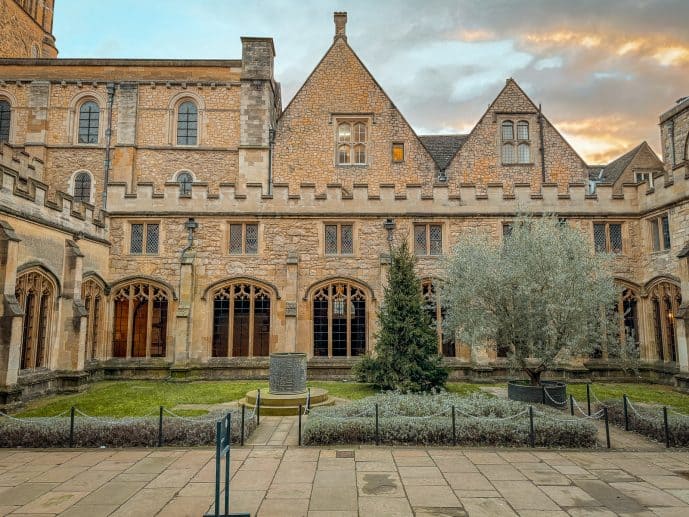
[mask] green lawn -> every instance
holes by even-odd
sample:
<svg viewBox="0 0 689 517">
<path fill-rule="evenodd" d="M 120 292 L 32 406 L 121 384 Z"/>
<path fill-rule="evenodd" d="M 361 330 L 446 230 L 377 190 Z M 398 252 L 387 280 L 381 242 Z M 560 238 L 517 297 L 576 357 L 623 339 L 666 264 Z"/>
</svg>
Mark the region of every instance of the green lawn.
<svg viewBox="0 0 689 517">
<path fill-rule="evenodd" d="M 608 399 L 614 399 L 621 400 L 624 393 L 627 394 L 632 403 L 637 402 L 671 406 L 681 412 L 689 413 L 689 395 L 678 392 L 674 390 L 670 387 L 661 385 L 620 383 L 592 383 L 591 388 L 596 397 L 602 401 Z M 568 384 L 568 393 L 573 394 L 580 406 L 584 409 L 586 401 L 586 384 Z M 592 401 L 596 400 L 592 396 Z"/>
<path fill-rule="evenodd" d="M 131 416 L 142 416 L 156 413 L 160 405 L 170 409 L 180 404 L 214 404 L 233 401 L 242 398 L 248 390 L 259 388 L 268 389 L 267 381 L 204 381 L 185 383 L 158 381 L 106 381 L 91 385 L 86 392 L 72 395 L 58 395 L 46 397 L 29 403 L 18 415 L 23 416 L 53 416 L 69 410 L 72 405 L 89 415 L 118 417 Z M 621 399 L 623 393 L 627 394 L 633 402 L 652 403 L 671 406 L 679 411 L 689 413 L 689 396 L 675 391 L 666 386 L 643 384 L 632 384 L 596 383 L 591 386 L 598 399 Z M 316 381 L 307 383 L 309 386 L 327 389 L 332 396 L 345 399 L 356 400 L 375 394 L 375 390 L 369 385 L 353 382 Z M 447 391 L 461 395 L 469 395 L 479 391 L 482 386 L 506 386 L 506 384 L 475 384 L 463 382 L 453 382 L 447 384 Z M 583 408 L 586 401 L 586 389 L 584 384 L 569 384 L 568 389 L 576 398 Z M 198 410 L 177 411 L 183 415 L 203 414 Z"/>
</svg>

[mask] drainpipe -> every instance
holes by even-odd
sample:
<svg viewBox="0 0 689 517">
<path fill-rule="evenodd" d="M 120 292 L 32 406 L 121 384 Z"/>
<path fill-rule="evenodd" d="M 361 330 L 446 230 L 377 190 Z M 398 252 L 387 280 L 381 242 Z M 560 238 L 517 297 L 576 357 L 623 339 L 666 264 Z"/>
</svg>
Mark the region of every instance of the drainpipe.
<svg viewBox="0 0 689 517">
<path fill-rule="evenodd" d="M 542 183 L 546 183 L 545 155 L 544 139 L 543 124 L 543 117 L 542 113 L 541 104 L 539 104 L 538 112 L 539 130 L 540 147 L 541 161 L 541 169 Z"/>
<path fill-rule="evenodd" d="M 107 211 L 107 188 L 109 181 L 109 172 L 111 165 L 110 153 L 111 149 L 112 123 L 112 116 L 115 92 L 115 83 L 107 83 L 107 106 L 108 114 L 106 132 L 106 142 L 104 166 L 104 172 L 102 198 L 102 209 Z"/>
<path fill-rule="evenodd" d="M 671 147 L 670 147 L 672 167 L 676 166 L 675 140 L 675 131 L 674 117 L 670 119 L 669 131 Z"/>
<path fill-rule="evenodd" d="M 268 182 L 267 180 L 268 195 L 272 195 L 272 169 L 273 149 L 275 141 L 275 134 L 276 132 L 274 128 L 270 128 L 269 131 L 269 152 L 268 175 Z"/>
</svg>

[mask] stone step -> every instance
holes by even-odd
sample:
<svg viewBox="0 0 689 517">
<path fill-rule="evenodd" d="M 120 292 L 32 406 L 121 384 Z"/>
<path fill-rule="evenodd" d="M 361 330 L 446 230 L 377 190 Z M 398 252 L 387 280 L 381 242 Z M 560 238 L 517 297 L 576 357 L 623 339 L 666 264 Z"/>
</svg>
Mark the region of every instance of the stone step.
<svg viewBox="0 0 689 517">
<path fill-rule="evenodd" d="M 308 396 L 307 392 L 296 394 L 279 395 L 269 393 L 268 390 L 261 390 L 261 407 L 268 406 L 274 407 L 281 406 L 297 406 L 300 404 L 305 407 Z M 320 388 L 310 388 L 311 398 L 310 396 L 311 406 L 314 406 L 324 401 L 328 400 L 328 394 L 327 390 Z M 246 395 L 247 406 L 251 406 L 255 405 L 258 394 L 258 390 L 250 390 Z"/>
<path fill-rule="evenodd" d="M 260 411 L 260 416 L 293 416 L 299 414 L 299 404 L 293 405 L 268 406 L 263 404 L 263 398 L 262 400 Z M 335 400 L 331 398 L 327 398 L 326 400 L 311 404 L 311 408 L 330 406 L 335 404 Z M 238 404 L 246 407 L 250 412 L 255 406 L 255 402 L 249 403 L 246 398 L 239 401 Z M 302 413 L 304 410 L 306 404 L 302 404 Z"/>
</svg>

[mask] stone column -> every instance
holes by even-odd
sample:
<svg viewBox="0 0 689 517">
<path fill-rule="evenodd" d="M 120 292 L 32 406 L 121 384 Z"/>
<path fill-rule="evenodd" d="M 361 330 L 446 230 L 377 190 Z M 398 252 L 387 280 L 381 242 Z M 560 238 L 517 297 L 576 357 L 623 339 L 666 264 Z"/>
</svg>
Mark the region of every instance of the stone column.
<svg viewBox="0 0 689 517">
<path fill-rule="evenodd" d="M 83 370 L 85 362 L 87 319 L 88 313 L 81 298 L 81 290 L 83 267 L 83 254 L 74 240 L 65 240 L 65 255 L 64 266 L 62 275 L 63 281 L 61 297 L 62 299 L 61 312 L 58 312 L 59 320 L 63 325 L 62 332 L 55 336 L 53 343 L 57 342 L 59 354 L 51 354 L 51 368 Z"/>
<path fill-rule="evenodd" d="M 188 363 L 190 356 L 191 333 L 192 323 L 192 303 L 194 288 L 194 264 L 196 253 L 194 249 L 186 249 L 182 255 L 180 270 L 180 279 L 178 307 L 176 313 L 174 333 L 174 363 Z"/>
<path fill-rule="evenodd" d="M 20 365 L 22 321 L 23 312 L 15 296 L 18 249 L 18 245 L 21 240 L 16 235 L 13 228 L 9 223 L 0 220 L 0 349 L 0 388 L 16 384 Z"/>
<path fill-rule="evenodd" d="M 284 305 L 285 322 L 284 343 L 278 343 L 278 351 L 297 352 L 297 319 L 298 313 L 297 309 L 298 305 L 298 263 L 299 261 L 297 253 L 289 252 L 286 263 L 286 283 L 284 291 Z"/>
<path fill-rule="evenodd" d="M 689 276 L 689 244 L 678 255 L 680 267 L 681 290 L 682 302 L 675 322 L 677 339 L 678 361 L 681 373 L 689 373 Z"/>
</svg>

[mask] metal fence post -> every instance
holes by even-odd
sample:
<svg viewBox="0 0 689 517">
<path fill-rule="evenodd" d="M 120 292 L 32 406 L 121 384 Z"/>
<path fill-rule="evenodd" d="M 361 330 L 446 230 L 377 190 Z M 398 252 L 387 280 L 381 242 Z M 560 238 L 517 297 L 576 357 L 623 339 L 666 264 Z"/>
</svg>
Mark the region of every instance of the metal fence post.
<svg viewBox="0 0 689 517">
<path fill-rule="evenodd" d="M 259 388 L 257 391 L 257 402 L 256 413 L 257 427 L 260 423 L 260 409 L 261 395 L 261 391 Z"/>
<path fill-rule="evenodd" d="M 624 423 L 624 427 L 625 431 L 629 431 L 628 409 L 628 404 L 627 395 L 623 393 L 623 407 Z"/>
<path fill-rule="evenodd" d="M 546 393 L 545 386 L 543 385 L 541 386 L 542 390 L 542 404 L 544 404 L 545 406 L 546 400 Z"/>
<path fill-rule="evenodd" d="M 664 406 L 663 409 L 664 428 L 665 434 L 665 438 L 666 448 L 670 448 L 670 436 L 669 432 L 668 415 L 667 406 Z"/>
<path fill-rule="evenodd" d="M 456 437 L 456 416 L 455 407 L 453 404 L 452 409 L 452 442 L 453 446 L 456 446 L 457 442 Z"/>
<path fill-rule="evenodd" d="M 588 416 L 591 416 L 591 400 L 590 387 L 590 383 L 586 383 L 587 402 Z"/>
<path fill-rule="evenodd" d="M 379 446 L 379 410 L 378 403 L 376 403 L 375 406 L 375 444 Z"/>
<path fill-rule="evenodd" d="M 299 407 L 298 422 L 298 446 L 302 446 L 302 406 L 300 403 Z"/>
<path fill-rule="evenodd" d="M 531 448 L 535 448 L 535 434 L 534 429 L 533 410 L 533 406 L 529 406 L 530 431 L 530 444 Z"/>
<path fill-rule="evenodd" d="M 610 437 L 609 427 L 608 410 L 607 406 L 604 406 L 603 411 L 604 409 L 605 434 L 606 432 L 606 445 L 609 450 L 611 448 Z"/>
<path fill-rule="evenodd" d="M 69 448 L 73 448 L 74 446 L 74 436 L 75 414 L 75 408 L 73 405 L 70 410 L 70 422 L 69 443 Z"/>
<path fill-rule="evenodd" d="M 570 412 L 571 416 L 574 416 L 574 399 L 572 394 L 570 394 Z"/>
<path fill-rule="evenodd" d="M 244 445 L 245 429 L 244 430 L 245 424 L 245 412 L 246 408 L 242 403 L 241 408 L 241 420 L 240 441 L 240 445 L 242 446 Z"/>
<path fill-rule="evenodd" d="M 225 448 L 225 501 L 225 515 L 229 515 L 230 482 L 230 464 L 231 460 L 230 456 L 231 442 L 231 414 L 229 411 L 226 418 Z"/>
<path fill-rule="evenodd" d="M 162 447 L 163 443 L 163 406 L 160 406 L 159 411 L 159 416 L 158 437 L 158 447 Z"/>
<path fill-rule="evenodd" d="M 222 421 L 218 420 L 216 423 L 216 454 L 215 477 L 215 501 L 214 516 L 219 517 L 220 515 L 220 472 L 222 432 Z"/>
</svg>

